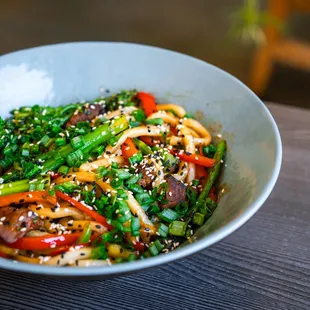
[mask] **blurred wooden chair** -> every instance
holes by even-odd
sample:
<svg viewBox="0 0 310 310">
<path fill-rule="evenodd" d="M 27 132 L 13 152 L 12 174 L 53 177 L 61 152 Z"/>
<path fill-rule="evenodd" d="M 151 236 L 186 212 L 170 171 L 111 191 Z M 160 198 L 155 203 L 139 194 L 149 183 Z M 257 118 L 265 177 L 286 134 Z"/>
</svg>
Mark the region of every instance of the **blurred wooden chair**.
<svg viewBox="0 0 310 310">
<path fill-rule="evenodd" d="M 259 95 L 263 94 L 267 86 L 273 70 L 274 63 L 278 62 L 287 64 L 287 65 L 310 71 L 310 44 L 303 43 L 298 41 L 285 38 L 277 27 L 270 25 L 265 27 L 266 43 L 259 46 L 254 55 L 250 75 L 250 81 L 249 85 L 251 89 Z M 310 0 L 268 0 L 268 13 L 278 18 L 280 21 L 285 23 L 291 14 L 295 12 L 306 12 L 310 13 Z"/>
</svg>

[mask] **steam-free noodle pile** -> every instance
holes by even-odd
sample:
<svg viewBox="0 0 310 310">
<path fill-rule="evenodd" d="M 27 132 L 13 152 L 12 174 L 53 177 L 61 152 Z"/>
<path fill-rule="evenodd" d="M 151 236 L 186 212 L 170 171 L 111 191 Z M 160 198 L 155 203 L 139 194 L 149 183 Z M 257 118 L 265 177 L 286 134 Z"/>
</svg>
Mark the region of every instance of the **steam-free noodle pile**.
<svg viewBox="0 0 310 310">
<path fill-rule="evenodd" d="M 218 140 L 213 144 L 210 132 L 179 105 L 170 103 L 158 104 L 152 94 L 130 90 L 84 103 L 78 103 L 55 107 L 32 106 L 12 110 L 12 116 L 6 120 L 0 119 L 0 256 L 20 262 L 48 265 L 78 267 L 103 266 L 151 257 L 173 250 L 193 235 L 195 231 L 210 217 L 217 206 L 217 190 L 215 186 L 226 151 L 225 140 Z"/>
</svg>

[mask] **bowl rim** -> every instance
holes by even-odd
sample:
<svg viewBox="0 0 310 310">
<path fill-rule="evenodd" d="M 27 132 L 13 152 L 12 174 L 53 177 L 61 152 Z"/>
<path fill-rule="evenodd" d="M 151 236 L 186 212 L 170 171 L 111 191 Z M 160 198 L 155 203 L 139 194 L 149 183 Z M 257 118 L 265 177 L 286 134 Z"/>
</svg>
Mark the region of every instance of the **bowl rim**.
<svg viewBox="0 0 310 310">
<path fill-rule="evenodd" d="M 274 187 L 278 178 L 280 172 L 282 160 L 282 145 L 279 130 L 270 112 L 263 102 L 258 98 L 256 94 L 243 83 L 235 77 L 227 72 L 207 62 L 185 54 L 171 50 L 153 46 L 135 43 L 124 42 L 94 41 L 82 41 L 80 42 L 68 42 L 45 45 L 19 50 L 9 53 L 0 56 L 1 59 L 6 56 L 43 49 L 56 48 L 71 45 L 120 45 L 124 45 L 139 48 L 150 49 L 181 56 L 185 58 L 220 71 L 224 75 L 228 78 L 233 80 L 246 91 L 250 93 L 265 112 L 268 119 L 271 123 L 276 142 L 275 149 L 276 153 L 275 158 L 275 164 L 270 177 L 257 199 L 250 204 L 246 210 L 229 223 L 218 229 L 202 239 L 194 242 L 182 248 L 170 252 L 164 255 L 161 255 L 143 260 L 109 266 L 93 267 L 84 267 L 62 268 L 55 266 L 47 266 L 24 263 L 6 259 L 0 257 L 0 268 L 18 272 L 22 272 L 50 276 L 73 277 L 89 277 L 112 276 L 135 272 L 160 265 L 180 259 L 196 253 L 212 245 L 226 237 L 238 229 L 254 215 L 267 199 Z"/>
</svg>

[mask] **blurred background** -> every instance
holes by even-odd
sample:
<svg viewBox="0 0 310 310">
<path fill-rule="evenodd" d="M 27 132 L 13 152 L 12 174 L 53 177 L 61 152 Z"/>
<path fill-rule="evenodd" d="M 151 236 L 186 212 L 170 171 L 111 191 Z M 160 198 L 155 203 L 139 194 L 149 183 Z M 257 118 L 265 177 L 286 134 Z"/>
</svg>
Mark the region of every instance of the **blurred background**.
<svg viewBox="0 0 310 310">
<path fill-rule="evenodd" d="M 134 42 L 167 48 L 191 55 L 213 64 L 235 75 L 254 90 L 262 99 L 301 107 L 310 108 L 310 90 L 309 86 L 310 64 L 310 0 L 191 0 L 130 0 L 0 0 L 0 55 L 16 50 L 40 45 L 72 41 L 113 41 Z"/>
</svg>

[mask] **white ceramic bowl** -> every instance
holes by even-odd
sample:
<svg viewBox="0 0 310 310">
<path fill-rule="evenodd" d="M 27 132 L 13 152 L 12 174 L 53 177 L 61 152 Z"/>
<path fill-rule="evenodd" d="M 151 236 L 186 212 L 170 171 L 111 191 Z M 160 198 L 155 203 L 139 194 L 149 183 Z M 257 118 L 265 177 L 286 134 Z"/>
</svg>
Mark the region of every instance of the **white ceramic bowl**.
<svg viewBox="0 0 310 310">
<path fill-rule="evenodd" d="M 140 270 L 172 261 L 200 251 L 227 236 L 242 225 L 257 211 L 267 198 L 275 185 L 280 169 L 282 153 L 280 136 L 276 125 L 268 110 L 255 94 L 233 76 L 207 63 L 182 54 L 158 48 L 134 44 L 122 43 L 87 42 L 83 43 L 71 43 L 45 46 L 16 52 L 0 57 L 0 116 L 7 116 L 9 111 L 17 106 L 40 104 L 56 105 L 96 98 L 104 88 L 114 92 L 123 89 L 136 89 L 153 93 L 162 102 L 172 102 L 182 105 L 190 112 L 197 115 L 206 126 L 212 128 L 215 134 L 222 134 L 228 144 L 225 168 L 222 181 L 231 189 L 221 200 L 217 209 L 211 218 L 195 234 L 196 241 L 191 244 L 187 244 L 172 252 L 148 259 L 104 267 L 78 268 L 64 268 L 18 263 L 0 257 L 0 267 L 11 270 L 65 277 L 100 277 L 113 276 Z"/>
</svg>

